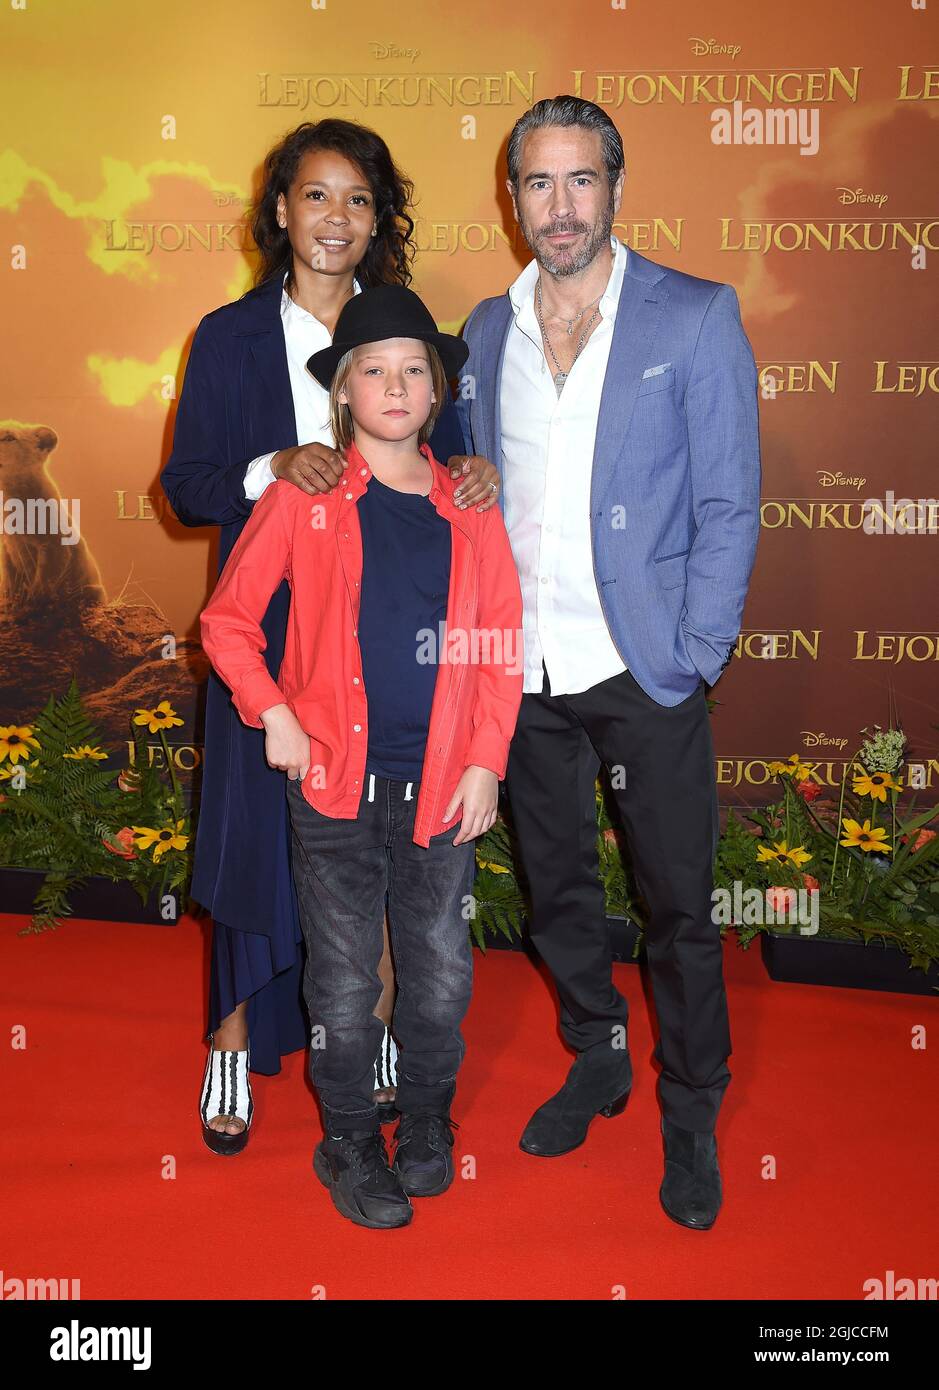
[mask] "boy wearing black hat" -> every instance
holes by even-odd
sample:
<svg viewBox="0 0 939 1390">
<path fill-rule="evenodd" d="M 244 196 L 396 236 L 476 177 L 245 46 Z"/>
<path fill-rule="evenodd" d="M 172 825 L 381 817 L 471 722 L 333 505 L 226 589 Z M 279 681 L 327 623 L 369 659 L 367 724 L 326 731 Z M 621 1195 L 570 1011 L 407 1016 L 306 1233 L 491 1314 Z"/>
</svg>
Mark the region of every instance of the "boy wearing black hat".
<svg viewBox="0 0 939 1390">
<path fill-rule="evenodd" d="M 451 1105 L 464 1048 L 460 1026 L 470 999 L 472 968 L 468 931 L 475 867 L 474 839 L 491 826 L 522 694 L 521 594 L 500 510 L 465 511 L 453 499 L 454 482 L 435 465 L 427 440 L 451 378 L 466 361 L 463 340 L 441 333 L 415 293 L 393 284 L 363 291 L 343 307 L 331 346 L 309 359 L 308 368 L 329 391 L 334 436 L 348 467 L 343 485 L 314 499 L 279 481 L 266 490 L 234 548 L 202 620 L 203 644 L 244 722 L 265 728 L 267 762 L 285 771 L 293 832 L 293 865 L 308 956 L 304 988 L 311 1025 L 311 1076 L 321 1101 L 325 1134 L 313 1165 L 343 1216 L 368 1228 L 406 1225 L 414 1214 L 409 1197 L 441 1194 L 453 1181 Z M 395 1164 L 389 1166 L 373 1096 L 382 929 L 386 902 L 399 991 L 393 1024 L 399 1048 Z M 292 589 L 286 653 L 275 684 L 264 666 L 260 617 L 284 574 Z"/>
</svg>

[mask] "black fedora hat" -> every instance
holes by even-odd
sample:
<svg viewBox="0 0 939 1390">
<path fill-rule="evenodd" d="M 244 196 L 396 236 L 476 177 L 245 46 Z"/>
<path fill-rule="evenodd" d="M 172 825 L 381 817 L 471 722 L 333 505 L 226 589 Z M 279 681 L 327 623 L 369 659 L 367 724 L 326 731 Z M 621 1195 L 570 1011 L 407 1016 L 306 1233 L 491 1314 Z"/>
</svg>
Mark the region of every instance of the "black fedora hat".
<svg viewBox="0 0 939 1390">
<path fill-rule="evenodd" d="M 322 386 L 328 389 L 340 360 L 347 351 L 363 344 L 399 337 L 418 339 L 434 345 L 440 355 L 446 376 L 452 379 L 468 359 L 469 348 L 462 338 L 438 332 L 434 319 L 417 294 L 402 285 L 390 284 L 365 289 L 347 301 L 338 318 L 331 346 L 312 355 L 306 363 L 307 369 Z"/>
</svg>

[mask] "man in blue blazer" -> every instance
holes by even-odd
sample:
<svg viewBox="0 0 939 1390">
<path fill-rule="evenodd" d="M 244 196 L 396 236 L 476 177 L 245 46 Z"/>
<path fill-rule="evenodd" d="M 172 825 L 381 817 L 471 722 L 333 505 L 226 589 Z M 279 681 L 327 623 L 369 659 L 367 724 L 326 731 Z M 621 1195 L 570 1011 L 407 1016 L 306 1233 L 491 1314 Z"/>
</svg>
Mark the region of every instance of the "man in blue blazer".
<svg viewBox="0 0 939 1390">
<path fill-rule="evenodd" d="M 562 1088 L 536 1111 L 520 1139 L 523 1151 L 545 1157 L 567 1152 L 583 1142 L 593 1116 L 622 1111 L 632 1085 L 625 1001 L 613 984 L 603 890 L 598 875 L 595 781 L 602 763 L 608 770 L 647 914 L 645 938 L 660 1034 L 656 1047 L 666 1167 L 659 1197 L 668 1216 L 692 1229 L 712 1226 L 723 1199 L 714 1133 L 731 1051 L 719 927 L 712 917 L 713 863 L 719 832 L 714 760 L 706 695 L 727 664 L 736 640 L 758 537 L 760 477 L 756 367 L 733 288 L 660 266 L 610 236 L 625 180 L 620 134 L 602 108 L 570 95 L 539 102 L 519 119 L 508 142 L 508 186 L 517 220 L 535 257 L 505 294 L 481 301 L 464 328 L 470 352 L 457 398 L 466 451 L 488 457 L 501 471 L 500 501 L 521 579 L 524 604 L 525 689 L 505 784 L 531 898 L 530 933 L 559 990 L 561 1034 L 578 1055 Z"/>
</svg>

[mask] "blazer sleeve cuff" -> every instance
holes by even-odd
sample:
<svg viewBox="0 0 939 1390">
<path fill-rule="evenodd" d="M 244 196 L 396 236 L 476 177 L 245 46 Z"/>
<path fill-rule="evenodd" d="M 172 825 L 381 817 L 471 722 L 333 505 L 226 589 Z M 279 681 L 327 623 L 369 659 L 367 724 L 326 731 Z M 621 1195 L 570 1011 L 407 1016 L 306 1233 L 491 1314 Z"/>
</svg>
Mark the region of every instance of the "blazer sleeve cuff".
<svg viewBox="0 0 939 1390">
<path fill-rule="evenodd" d="M 728 645 L 722 642 L 716 647 L 710 643 L 717 643 L 719 639 L 706 639 L 683 622 L 682 627 L 689 656 L 693 664 L 708 686 L 714 686 L 733 655 L 733 641 Z"/>
</svg>

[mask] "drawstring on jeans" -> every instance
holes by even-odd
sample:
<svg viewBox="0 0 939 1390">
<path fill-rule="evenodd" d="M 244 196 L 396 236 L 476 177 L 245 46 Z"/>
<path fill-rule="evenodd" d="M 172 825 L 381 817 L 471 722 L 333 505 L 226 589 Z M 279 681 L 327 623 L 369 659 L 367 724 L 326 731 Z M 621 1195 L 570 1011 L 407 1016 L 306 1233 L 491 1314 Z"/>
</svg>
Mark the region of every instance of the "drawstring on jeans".
<svg viewBox="0 0 939 1390">
<path fill-rule="evenodd" d="M 372 802 L 375 800 L 375 774 L 369 774 L 367 801 Z M 407 801 L 412 799 L 412 792 L 413 782 L 408 782 L 406 785 L 404 800 Z"/>
</svg>

